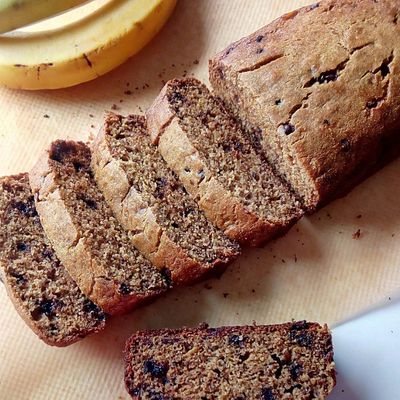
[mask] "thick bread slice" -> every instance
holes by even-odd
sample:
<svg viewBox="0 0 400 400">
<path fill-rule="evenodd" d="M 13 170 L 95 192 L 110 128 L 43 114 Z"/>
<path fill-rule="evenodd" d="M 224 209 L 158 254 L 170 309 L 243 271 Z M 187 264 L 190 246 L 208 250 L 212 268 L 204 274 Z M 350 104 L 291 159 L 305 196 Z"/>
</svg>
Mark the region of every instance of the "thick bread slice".
<svg viewBox="0 0 400 400">
<path fill-rule="evenodd" d="M 18 312 L 23 319 L 40 338 L 49 345 L 66 346 L 90 334 L 102 330 L 105 325 L 105 315 L 100 308 L 93 303 L 83 294 L 67 272 L 65 268 L 58 260 L 45 235 L 35 208 L 34 201 L 30 188 L 27 174 L 18 175 L 0 178 L 0 275 L 8 293 Z"/>
<path fill-rule="evenodd" d="M 303 321 L 279 325 L 263 326 L 246 326 L 211 328 L 203 327 L 172 330 L 166 329 L 154 331 L 138 332 L 127 341 L 125 349 L 125 381 L 127 389 L 132 398 L 138 400 L 167 399 L 220 399 L 265 400 L 294 399 L 299 400 L 326 399 L 335 385 L 335 372 L 331 336 L 327 327 Z"/>
<path fill-rule="evenodd" d="M 208 218 L 231 238 L 247 245 L 257 245 L 287 230 L 302 214 L 300 204 L 281 180 L 275 176 L 271 169 L 254 151 L 245 139 L 241 130 L 234 120 L 224 109 L 218 99 L 212 97 L 207 88 L 197 80 L 189 78 L 169 81 L 147 113 L 148 127 L 154 143 L 157 143 L 160 152 L 171 168 L 179 177 L 186 189 L 195 199 Z"/>
<path fill-rule="evenodd" d="M 346 192 L 400 149 L 400 0 L 326 0 L 285 15 L 275 21 L 233 44 L 213 58 L 210 63 L 210 80 L 215 91 L 253 133 L 253 142 L 260 142 L 269 159 L 303 199 L 307 208 L 311 210 Z"/>
<path fill-rule="evenodd" d="M 59 140 L 53 143 L 48 151 L 41 158 L 30 174 L 30 183 L 35 197 L 36 207 L 45 231 L 51 242 L 58 256 L 83 292 L 109 314 L 123 313 L 152 298 L 166 290 L 168 286 L 168 277 L 164 276 L 131 245 L 129 237 L 115 218 L 96 185 L 90 168 L 91 156 L 89 148 L 81 142 L 63 141 Z"/>
<path fill-rule="evenodd" d="M 231 241 L 208 221 L 157 151 L 157 147 L 152 145 L 146 130 L 146 120 L 142 117 L 133 115 L 126 117 L 110 114 L 106 119 L 104 126 L 94 142 L 92 150 L 92 168 L 98 185 L 122 226 L 130 233 L 133 244 L 158 268 L 170 274 L 174 284 L 190 284 L 204 276 L 224 269 L 239 253 L 239 246 Z"/>
</svg>

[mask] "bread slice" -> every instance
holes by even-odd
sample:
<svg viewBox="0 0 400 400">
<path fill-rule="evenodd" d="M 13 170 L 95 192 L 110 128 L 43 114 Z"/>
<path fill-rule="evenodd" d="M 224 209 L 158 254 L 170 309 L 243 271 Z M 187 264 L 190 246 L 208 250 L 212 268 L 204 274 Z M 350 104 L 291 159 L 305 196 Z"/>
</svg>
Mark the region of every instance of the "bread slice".
<svg viewBox="0 0 400 400">
<path fill-rule="evenodd" d="M 326 398 L 335 385 L 335 372 L 331 336 L 327 327 L 304 321 L 279 325 L 210 328 L 203 326 L 198 328 L 139 332 L 133 335 L 127 342 L 125 350 L 125 381 L 127 389 L 132 398 L 144 400 L 157 399 L 235 399 L 249 400 L 262 399 L 267 400 L 290 399 L 302 400 L 317 399 L 321 400 Z"/>
<path fill-rule="evenodd" d="M 194 197 L 209 219 L 231 238 L 247 245 L 257 245 L 287 230 L 302 214 L 300 203 L 281 180 L 277 178 L 267 163 L 260 158 L 245 139 L 242 132 L 236 122 L 224 109 L 219 101 L 213 97 L 205 86 L 193 78 L 170 80 L 147 113 L 148 126 L 153 142 L 158 144 L 159 151 L 172 169 L 179 177 L 188 192 Z"/>
<path fill-rule="evenodd" d="M 21 317 L 41 339 L 49 345 L 62 346 L 68 345 L 91 333 L 97 332 L 103 329 L 105 325 L 105 315 L 102 310 L 86 297 L 71 278 L 64 267 L 57 258 L 45 235 L 35 208 L 34 201 L 30 188 L 27 174 L 18 175 L 0 178 L 0 275 L 9 295 Z"/>
<path fill-rule="evenodd" d="M 104 126 L 93 144 L 92 166 L 97 183 L 104 195 L 106 200 L 125 229 L 129 230 L 134 246 L 161 270 L 169 271 L 174 284 L 189 284 L 211 273 L 222 270 L 239 254 L 239 246 L 230 240 L 207 220 L 196 204 L 187 193 L 175 175 L 168 167 L 158 152 L 157 147 L 152 145 L 146 130 L 146 122 L 144 117 L 131 115 L 127 117 L 111 114 L 106 119 Z"/>
<path fill-rule="evenodd" d="M 115 218 L 95 183 L 90 167 L 91 155 L 89 148 L 84 143 L 59 140 L 51 144 L 50 148 L 39 161 L 31 172 L 30 181 L 35 198 L 36 206 L 45 231 L 51 242 L 58 256 L 83 292 L 104 310 L 111 314 L 126 312 L 141 303 L 152 298 L 166 290 L 169 284 L 169 279 L 159 271 L 132 246 L 128 235 Z"/>
<path fill-rule="evenodd" d="M 400 150 L 399 130 L 400 126 L 400 43 L 399 2 L 387 0 L 376 1 L 325 0 L 289 13 L 228 47 L 210 61 L 210 80 L 215 91 L 253 133 L 253 141 L 259 141 L 270 161 L 303 199 L 306 207 L 311 210 L 343 194 L 373 171 L 386 159 Z"/>
</svg>

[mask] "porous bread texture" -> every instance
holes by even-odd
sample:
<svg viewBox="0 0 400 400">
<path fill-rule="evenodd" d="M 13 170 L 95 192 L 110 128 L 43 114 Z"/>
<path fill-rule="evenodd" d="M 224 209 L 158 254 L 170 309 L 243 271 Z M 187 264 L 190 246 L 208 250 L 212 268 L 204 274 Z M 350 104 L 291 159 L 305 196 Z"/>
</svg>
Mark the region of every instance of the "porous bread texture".
<svg viewBox="0 0 400 400">
<path fill-rule="evenodd" d="M 215 92 L 252 133 L 253 141 L 262 147 L 267 158 L 301 197 L 306 208 L 310 211 L 345 193 L 399 151 L 400 107 L 400 32 L 400 2 L 396 0 L 326 0 L 284 15 L 268 25 L 229 46 L 210 61 L 210 80 Z"/>
<path fill-rule="evenodd" d="M 331 335 L 326 326 L 301 321 L 281 325 L 261 326 L 244 326 L 213 328 L 204 327 L 172 330 L 166 329 L 135 333 L 127 342 L 125 350 L 125 381 L 127 389 L 132 398 L 137 400 L 166 399 L 207 399 L 276 400 L 287 399 L 306 400 L 315 399 L 324 400 L 335 386 L 335 371 Z"/>
<path fill-rule="evenodd" d="M 52 143 L 50 149 L 43 155 L 30 174 L 30 182 L 35 197 L 36 207 L 41 219 L 44 229 L 60 259 L 83 292 L 104 310 L 111 314 L 123 313 L 132 309 L 140 304 L 153 298 L 166 290 L 169 284 L 169 279 L 159 271 L 132 246 L 128 235 L 118 222 L 95 183 L 90 166 L 91 156 L 89 148 L 84 143 L 58 140 Z"/>
<path fill-rule="evenodd" d="M 103 126 L 92 147 L 92 168 L 98 185 L 102 191 L 106 200 L 125 229 L 130 232 L 132 241 L 139 251 L 143 254 L 160 269 L 168 270 L 174 284 L 189 284 L 211 273 L 223 270 L 239 253 L 239 247 L 211 224 L 188 194 L 173 172 L 169 169 L 159 153 L 156 146 L 151 145 L 146 129 L 146 122 L 144 117 L 132 115 L 125 117 L 109 113 Z"/>
<path fill-rule="evenodd" d="M 225 110 L 220 102 L 210 94 L 205 85 L 193 78 L 170 80 L 147 113 L 148 128 L 154 143 L 158 144 L 159 151 L 170 167 L 178 176 L 188 192 L 194 197 L 208 218 L 231 238 L 247 245 L 258 245 L 285 231 L 302 216 L 301 205 L 285 184 L 275 175 L 267 163 L 254 151 L 236 122 Z"/>
<path fill-rule="evenodd" d="M 105 325 L 105 315 L 102 310 L 86 297 L 71 278 L 62 263 L 59 261 L 45 235 L 35 208 L 34 201 L 30 188 L 27 174 L 18 175 L 0 178 L 0 274 L 7 291 L 17 310 L 24 320 L 39 337 L 49 345 L 66 346 L 92 333 L 102 330 Z"/>
</svg>

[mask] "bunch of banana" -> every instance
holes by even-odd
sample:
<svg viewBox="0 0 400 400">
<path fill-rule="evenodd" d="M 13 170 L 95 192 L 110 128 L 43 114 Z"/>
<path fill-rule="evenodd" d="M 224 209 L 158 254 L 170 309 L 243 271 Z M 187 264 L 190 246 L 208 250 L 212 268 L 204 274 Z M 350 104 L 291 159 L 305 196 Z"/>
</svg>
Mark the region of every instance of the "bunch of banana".
<svg viewBox="0 0 400 400">
<path fill-rule="evenodd" d="M 91 80 L 111 70 L 125 61 L 148 43 L 155 34 L 159 31 L 173 11 L 177 0 L 110 0 L 88 15 L 64 26 L 34 32 L 18 31 L 0 35 L 0 83 L 8 87 L 31 90 L 40 89 L 53 89 L 71 86 Z M 65 10 L 85 1 L 80 0 L 0 0 L 0 32 L 19 27 Z M 24 18 L 16 10 L 23 10 L 25 6 L 29 15 Z M 41 11 L 29 12 L 33 6 L 32 2 L 38 7 L 42 7 Z M 4 7 L 8 4 L 14 4 L 15 10 L 12 6 Z M 8 12 L 8 19 L 4 17 Z"/>
</svg>

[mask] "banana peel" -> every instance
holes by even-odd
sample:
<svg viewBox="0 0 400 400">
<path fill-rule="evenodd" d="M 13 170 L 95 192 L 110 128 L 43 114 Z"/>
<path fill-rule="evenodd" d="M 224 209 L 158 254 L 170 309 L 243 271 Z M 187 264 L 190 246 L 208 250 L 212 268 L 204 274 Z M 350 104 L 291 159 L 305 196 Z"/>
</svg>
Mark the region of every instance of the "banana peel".
<svg viewBox="0 0 400 400">
<path fill-rule="evenodd" d="M 14 32 L 4 35 L 0 35 L 0 83 L 10 88 L 30 90 L 64 88 L 94 79 L 106 73 L 121 64 L 141 49 L 155 36 L 165 23 L 171 14 L 178 0 L 112 0 L 93 13 L 82 19 L 57 29 L 53 29 L 40 32 Z"/>
</svg>

